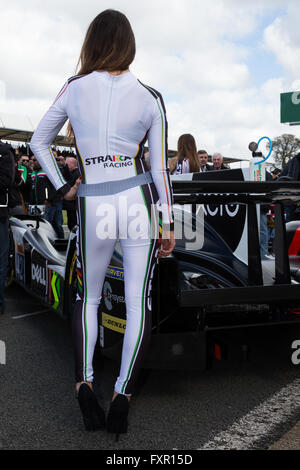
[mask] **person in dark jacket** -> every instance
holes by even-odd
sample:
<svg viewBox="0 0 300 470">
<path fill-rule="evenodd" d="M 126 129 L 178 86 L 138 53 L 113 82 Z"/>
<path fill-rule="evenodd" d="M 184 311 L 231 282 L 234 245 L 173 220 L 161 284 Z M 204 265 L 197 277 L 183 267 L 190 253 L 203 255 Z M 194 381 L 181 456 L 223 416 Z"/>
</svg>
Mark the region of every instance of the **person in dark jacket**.
<svg viewBox="0 0 300 470">
<path fill-rule="evenodd" d="M 212 166 L 207 163 L 208 161 L 208 155 L 206 151 L 204 150 L 200 150 L 197 152 L 198 156 L 200 165 L 200 172 L 203 172 L 212 171 Z"/>
<path fill-rule="evenodd" d="M 14 168 L 15 166 L 14 172 L 15 176 L 14 177 L 14 181 L 13 185 L 10 190 L 10 203 L 13 199 L 13 204 L 9 204 L 9 216 L 21 215 L 26 214 L 26 208 L 22 194 L 22 189 L 26 181 L 27 175 L 27 170 L 24 165 L 19 164 L 19 157 L 11 146 L 10 149 L 13 155 L 14 161 Z"/>
<path fill-rule="evenodd" d="M 76 181 L 80 176 L 80 172 L 79 172 L 77 159 L 74 157 L 66 157 L 66 163 L 68 167 L 69 171 L 69 177 L 66 181 L 71 185 L 69 186 L 74 186 Z M 63 205 L 63 209 L 67 210 L 68 227 L 70 232 L 77 223 L 76 214 L 76 201 L 64 200 Z"/>
<path fill-rule="evenodd" d="M 223 158 L 222 154 L 218 153 L 214 153 L 212 156 L 212 164 L 213 162 L 212 170 L 222 170 L 229 169 L 223 162 Z"/>
<path fill-rule="evenodd" d="M 280 178 L 281 179 L 285 178 L 287 180 L 295 181 L 299 181 L 300 179 L 300 153 L 298 153 L 298 154 L 291 158 L 281 172 L 279 179 Z"/>
<path fill-rule="evenodd" d="M 31 174 L 31 188 L 30 203 L 35 205 L 44 205 L 51 204 L 55 196 L 55 190 L 53 186 L 48 178 L 46 174 L 41 167 L 38 161 L 37 161 L 34 156 L 33 161 L 33 171 Z"/>
<path fill-rule="evenodd" d="M 67 181 L 69 180 L 70 176 L 70 172 L 66 159 L 62 154 L 55 150 L 53 150 L 53 154 L 57 162 L 59 168 L 62 174 L 63 178 Z"/>
<path fill-rule="evenodd" d="M 8 220 L 9 192 L 14 183 L 15 175 L 15 165 L 14 156 L 9 145 L 3 144 L 0 140 L 0 314 L 3 314 L 4 310 L 4 292 L 6 280 L 8 260 L 9 241 Z"/>
<path fill-rule="evenodd" d="M 20 174 L 22 180 L 22 184 L 20 186 L 20 191 L 22 195 L 25 204 L 28 204 L 30 202 L 31 188 L 31 176 L 32 170 L 30 166 L 29 165 L 29 156 L 25 155 L 21 155 L 19 158 L 18 163 L 18 171 Z"/>
<path fill-rule="evenodd" d="M 57 201 L 60 201 L 60 197 L 55 190 L 52 184 L 48 178 L 46 174 L 41 167 L 40 163 L 33 157 L 33 170 L 31 177 L 32 184 L 31 199 L 31 204 L 45 205 L 46 207 L 45 219 L 49 221 L 55 230 L 57 234 L 58 238 L 64 238 L 64 232 L 62 226 L 62 216 L 60 219 L 60 214 L 57 210 L 56 205 Z"/>
<path fill-rule="evenodd" d="M 63 197 L 57 191 L 54 197 L 50 204 L 47 205 L 45 218 L 52 224 L 56 231 L 59 238 L 64 239 L 64 231 L 62 226 L 63 224 L 63 217 L 62 213 L 63 207 Z M 67 166 L 65 158 L 54 149 L 52 151 L 58 165 L 58 167 L 63 177 L 67 182 L 70 177 L 69 167 Z"/>
<path fill-rule="evenodd" d="M 298 153 L 288 161 L 287 165 L 283 169 L 278 180 L 279 181 L 283 180 L 290 181 L 300 181 L 300 153 Z M 285 221 L 288 222 L 294 220 L 295 215 L 295 211 L 297 207 L 296 205 L 292 205 L 284 204 L 285 216 Z M 296 218 L 298 217 L 296 214 Z"/>
</svg>

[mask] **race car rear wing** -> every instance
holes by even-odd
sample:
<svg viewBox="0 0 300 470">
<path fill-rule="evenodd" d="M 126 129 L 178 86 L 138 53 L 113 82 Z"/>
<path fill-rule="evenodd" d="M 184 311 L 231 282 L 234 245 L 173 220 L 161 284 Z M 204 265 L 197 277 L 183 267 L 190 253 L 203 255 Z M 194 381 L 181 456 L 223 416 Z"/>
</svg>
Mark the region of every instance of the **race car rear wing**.
<svg viewBox="0 0 300 470">
<path fill-rule="evenodd" d="M 196 204 L 231 204 L 229 203 L 245 204 L 247 208 L 248 254 L 248 278 L 249 286 L 263 286 L 263 278 L 260 251 L 259 235 L 256 204 L 275 204 L 275 240 L 274 244 L 275 266 L 275 284 L 280 285 L 291 285 L 291 279 L 283 204 L 292 204 L 300 202 L 300 183 L 296 182 L 278 181 L 263 182 L 241 181 L 178 180 L 173 180 L 172 183 L 175 204 L 191 204 L 196 212 Z"/>
<path fill-rule="evenodd" d="M 296 202 L 300 202 L 300 182 L 274 181 L 267 182 L 241 181 L 194 181 L 185 181 L 173 180 L 172 184 L 174 196 L 174 202 L 179 203 L 207 203 L 208 199 L 212 203 L 260 203 L 287 202 L 291 203 Z"/>
</svg>

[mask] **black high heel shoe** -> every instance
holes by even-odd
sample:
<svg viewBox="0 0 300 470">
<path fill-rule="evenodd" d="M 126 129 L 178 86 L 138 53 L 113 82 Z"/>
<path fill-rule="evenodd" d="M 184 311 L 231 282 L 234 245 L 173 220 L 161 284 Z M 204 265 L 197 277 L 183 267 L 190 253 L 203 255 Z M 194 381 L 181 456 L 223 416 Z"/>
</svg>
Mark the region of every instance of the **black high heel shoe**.
<svg viewBox="0 0 300 470">
<path fill-rule="evenodd" d="M 105 427 L 105 415 L 103 410 L 99 404 L 96 397 L 94 393 L 91 389 L 85 382 L 80 385 L 79 391 L 77 396 L 83 419 L 84 424 L 87 431 L 95 431 L 101 429 Z"/>
<path fill-rule="evenodd" d="M 127 419 L 129 410 L 129 401 L 125 395 L 118 394 L 115 398 L 111 403 L 107 418 L 107 432 L 116 434 L 116 441 L 118 441 L 119 434 L 123 433 L 127 433 L 127 429 L 128 423 Z"/>
</svg>

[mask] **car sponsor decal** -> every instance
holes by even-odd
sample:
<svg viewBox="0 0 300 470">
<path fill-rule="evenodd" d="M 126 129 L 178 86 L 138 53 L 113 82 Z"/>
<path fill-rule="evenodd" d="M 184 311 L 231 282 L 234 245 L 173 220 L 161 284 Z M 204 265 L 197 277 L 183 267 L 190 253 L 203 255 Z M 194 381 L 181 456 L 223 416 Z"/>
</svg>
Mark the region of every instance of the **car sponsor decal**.
<svg viewBox="0 0 300 470">
<path fill-rule="evenodd" d="M 124 270 L 123 268 L 119 268 L 109 265 L 106 272 L 106 277 L 114 279 L 123 280 L 124 280 Z"/>
<path fill-rule="evenodd" d="M 111 297 L 112 290 L 111 286 L 109 282 L 105 281 L 103 287 L 103 297 L 105 305 L 108 310 L 112 310 L 112 306 Z"/>
<path fill-rule="evenodd" d="M 103 327 L 107 328 L 120 333 L 124 334 L 125 332 L 126 324 L 126 320 L 115 317 L 102 312 L 102 323 Z"/>
<path fill-rule="evenodd" d="M 81 298 L 82 298 L 83 292 L 83 288 L 82 275 L 82 271 L 78 269 L 77 270 L 77 290 Z"/>
<path fill-rule="evenodd" d="M 25 256 L 19 253 L 16 253 L 16 281 L 17 279 L 20 283 L 25 284 Z"/>
<path fill-rule="evenodd" d="M 69 279 L 69 284 L 71 287 L 73 275 L 73 272 L 75 265 L 77 257 L 77 255 L 76 250 L 73 255 L 73 256 L 70 268 Z"/>
<path fill-rule="evenodd" d="M 105 281 L 103 287 L 103 299 L 106 307 L 109 311 L 113 309 L 113 305 L 116 304 L 124 304 L 125 302 L 125 297 L 121 295 L 113 294 L 113 290 L 110 283 L 107 281 Z"/>
<path fill-rule="evenodd" d="M 23 237 L 24 233 L 24 230 L 20 231 L 16 227 L 12 226 L 11 227 L 12 233 L 14 241 L 15 249 L 15 276 L 16 280 L 22 284 L 25 284 L 26 280 L 25 269 L 25 256 L 24 241 Z"/>
<path fill-rule="evenodd" d="M 47 298 L 48 284 L 48 276 L 47 261 L 36 251 L 32 249 L 31 258 L 31 287 L 32 291 L 38 295 L 38 296 L 44 300 Z"/>
<path fill-rule="evenodd" d="M 15 274 L 16 280 L 23 284 L 25 284 L 25 264 L 24 247 L 22 243 L 16 243 L 15 248 L 15 257 L 16 255 L 15 262 L 15 268 L 16 272 Z"/>
<path fill-rule="evenodd" d="M 46 275 L 45 268 L 36 264 L 33 263 L 32 266 L 32 281 L 36 281 L 39 284 L 46 286 Z"/>
<path fill-rule="evenodd" d="M 52 290 L 54 297 L 54 301 L 53 308 L 56 310 L 59 304 L 59 278 L 58 281 L 58 286 L 56 286 L 57 276 L 57 275 L 54 271 L 53 273 L 51 283 Z"/>
<path fill-rule="evenodd" d="M 49 269 L 48 272 L 48 299 L 49 303 L 55 310 L 59 310 L 62 305 L 61 286 L 61 279 L 58 273 Z"/>
</svg>

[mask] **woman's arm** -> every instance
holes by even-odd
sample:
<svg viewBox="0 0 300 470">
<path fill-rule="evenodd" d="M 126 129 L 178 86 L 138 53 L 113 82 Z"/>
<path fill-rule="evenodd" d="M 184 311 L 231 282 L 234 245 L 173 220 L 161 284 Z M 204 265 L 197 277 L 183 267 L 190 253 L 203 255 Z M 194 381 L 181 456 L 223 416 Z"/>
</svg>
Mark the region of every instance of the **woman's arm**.
<svg viewBox="0 0 300 470">
<path fill-rule="evenodd" d="M 156 103 L 151 127 L 149 131 L 148 138 L 150 157 L 150 161 L 152 177 L 158 193 L 161 205 L 162 217 L 162 237 L 158 255 L 160 257 L 168 256 L 175 247 L 174 231 L 173 198 L 172 189 L 170 180 L 167 153 L 168 153 L 167 144 L 167 122 L 165 108 L 162 97 L 156 91 Z"/>
<path fill-rule="evenodd" d="M 161 96 L 157 94 L 155 100 L 156 100 L 152 124 L 149 130 L 148 139 L 150 157 L 150 161 L 152 177 L 158 193 L 161 205 L 162 214 L 163 230 L 170 231 L 174 230 L 174 220 L 172 207 L 173 203 L 173 198 L 167 158 L 167 122 L 164 104 Z"/>
<path fill-rule="evenodd" d="M 66 110 L 66 106 L 68 83 L 67 82 L 57 96 L 54 102 L 40 122 L 34 133 L 29 146 L 56 190 L 60 190 L 63 195 L 69 191 L 70 187 L 63 177 L 51 149 L 51 144 L 68 118 Z"/>
</svg>

